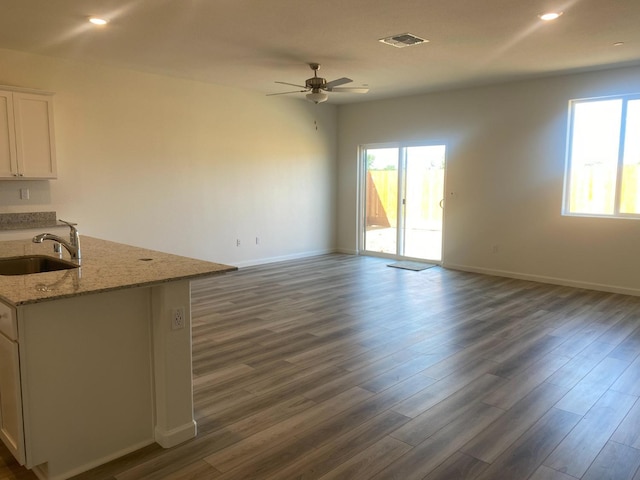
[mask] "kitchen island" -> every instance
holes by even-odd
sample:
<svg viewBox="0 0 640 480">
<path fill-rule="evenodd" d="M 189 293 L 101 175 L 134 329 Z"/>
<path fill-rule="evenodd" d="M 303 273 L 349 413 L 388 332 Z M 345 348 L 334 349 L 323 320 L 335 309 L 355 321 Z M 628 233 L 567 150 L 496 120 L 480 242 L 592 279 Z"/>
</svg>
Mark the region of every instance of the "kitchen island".
<svg viewBox="0 0 640 480">
<path fill-rule="evenodd" d="M 232 271 L 235 267 L 178 256 L 83 236 L 81 267 L 72 269 L 26 275 L 0 276 L 0 437 L 20 462 L 44 479 L 64 479 L 155 442 L 169 448 L 196 435 L 193 407 L 191 362 L 190 280 Z M 0 258 L 33 255 L 54 255 L 51 242 L 35 244 L 29 240 L 0 242 Z"/>
</svg>

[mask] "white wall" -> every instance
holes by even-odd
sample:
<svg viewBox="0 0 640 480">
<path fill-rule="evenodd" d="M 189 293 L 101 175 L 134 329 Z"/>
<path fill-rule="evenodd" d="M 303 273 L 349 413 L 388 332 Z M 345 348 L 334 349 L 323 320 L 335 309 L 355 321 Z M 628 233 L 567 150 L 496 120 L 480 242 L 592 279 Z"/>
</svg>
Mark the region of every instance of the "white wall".
<svg viewBox="0 0 640 480">
<path fill-rule="evenodd" d="M 80 222 L 81 233 L 189 256 L 240 265 L 331 251 L 337 245 L 341 251 L 357 251 L 357 148 L 359 144 L 416 140 L 445 142 L 448 146 L 447 191 L 457 193 L 446 201 L 444 264 L 452 267 L 640 294 L 639 221 L 566 217 L 560 215 L 565 155 L 567 108 L 569 99 L 640 91 L 640 68 L 612 70 L 335 107 L 178 79 L 0 49 L 0 83 L 56 91 L 54 99 L 59 179 L 51 181 L 0 181 L 0 212 L 55 210 L 63 218 Z M 19 200 L 19 187 L 29 187 L 31 200 Z M 499 244 L 499 253 L 493 255 L 491 246 Z"/>
<path fill-rule="evenodd" d="M 268 97 L 255 92 L 5 50 L 0 50 L 0 84 L 53 91 L 59 179 L 50 181 L 0 181 L 0 212 L 57 211 L 60 218 L 78 222 L 83 234 L 218 262 L 242 265 L 331 251 L 335 244 L 335 228 L 337 107 L 282 97 Z M 31 200 L 19 200 L 19 187 L 29 187 Z"/>
<path fill-rule="evenodd" d="M 343 252 L 357 251 L 357 149 L 360 144 L 415 140 L 444 143 L 448 145 L 446 187 L 444 264 L 449 267 L 593 288 L 640 294 L 640 220 L 566 217 L 561 216 L 568 105 L 570 99 L 616 94 L 640 92 L 640 68 L 621 69 L 534 80 L 375 102 L 341 106 L 339 112 L 338 248 Z M 499 246 L 498 253 L 492 253 L 493 244 Z"/>
</svg>

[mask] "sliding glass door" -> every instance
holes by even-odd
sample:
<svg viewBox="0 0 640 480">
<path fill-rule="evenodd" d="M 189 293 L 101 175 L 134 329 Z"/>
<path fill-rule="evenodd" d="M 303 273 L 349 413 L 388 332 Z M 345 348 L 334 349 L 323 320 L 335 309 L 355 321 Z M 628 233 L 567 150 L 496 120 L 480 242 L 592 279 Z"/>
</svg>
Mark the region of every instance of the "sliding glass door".
<svg viewBox="0 0 640 480">
<path fill-rule="evenodd" d="M 364 150 L 364 155 L 366 174 L 365 186 L 366 198 L 365 206 L 364 249 L 368 251 L 390 254 L 396 254 L 398 247 L 398 204 L 399 162 L 399 148 L 373 148 Z"/>
<path fill-rule="evenodd" d="M 365 252 L 394 257 L 403 257 L 441 262 L 442 258 L 442 240 L 445 157 L 446 149 L 444 145 L 400 145 L 398 146 L 364 147 L 362 151 L 363 172 L 362 189 L 364 193 L 361 231 L 362 247 Z"/>
</svg>

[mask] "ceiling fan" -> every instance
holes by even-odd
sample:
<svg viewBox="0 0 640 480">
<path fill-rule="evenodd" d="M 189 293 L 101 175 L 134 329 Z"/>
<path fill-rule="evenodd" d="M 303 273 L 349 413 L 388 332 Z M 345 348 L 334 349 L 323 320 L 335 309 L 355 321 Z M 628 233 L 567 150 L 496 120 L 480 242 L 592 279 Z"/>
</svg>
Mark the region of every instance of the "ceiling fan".
<svg viewBox="0 0 640 480">
<path fill-rule="evenodd" d="M 317 104 L 325 101 L 329 98 L 327 92 L 339 92 L 362 93 L 367 93 L 369 89 L 364 87 L 342 87 L 340 86 L 352 82 L 351 79 L 344 77 L 328 82 L 324 78 L 318 77 L 317 73 L 320 67 L 319 63 L 310 63 L 309 66 L 314 72 L 314 76 L 306 80 L 304 86 L 285 82 L 277 81 L 275 83 L 302 88 L 303 90 L 290 91 L 278 93 L 268 94 L 269 96 L 296 93 L 303 93 L 308 92 L 306 98 L 310 101 Z"/>
</svg>

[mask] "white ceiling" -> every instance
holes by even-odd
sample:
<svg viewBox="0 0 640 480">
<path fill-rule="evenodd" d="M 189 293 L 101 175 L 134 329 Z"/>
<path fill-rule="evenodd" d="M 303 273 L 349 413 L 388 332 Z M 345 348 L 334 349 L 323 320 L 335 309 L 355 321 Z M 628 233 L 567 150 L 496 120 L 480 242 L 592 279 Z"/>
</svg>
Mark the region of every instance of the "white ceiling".
<svg viewBox="0 0 640 480">
<path fill-rule="evenodd" d="M 0 48 L 11 49 L 105 64 L 271 93 L 289 91 L 289 87 L 273 83 L 277 80 L 301 85 L 312 73 L 306 64 L 313 61 L 322 64 L 320 74 L 329 81 L 344 76 L 355 80 L 350 86 L 369 85 L 370 94 L 331 93 L 330 103 L 348 103 L 565 72 L 640 64 L 640 0 L 325 0 L 317 2 L 298 0 L 12 0 L 3 2 L 0 18 Z M 399 49 L 378 42 L 379 38 L 407 32 L 428 39 L 430 43 Z M 541 22 L 537 15 L 550 10 L 561 10 L 565 13 L 555 22 Z M 86 21 L 91 14 L 111 19 L 106 27 L 94 27 Z"/>
</svg>

